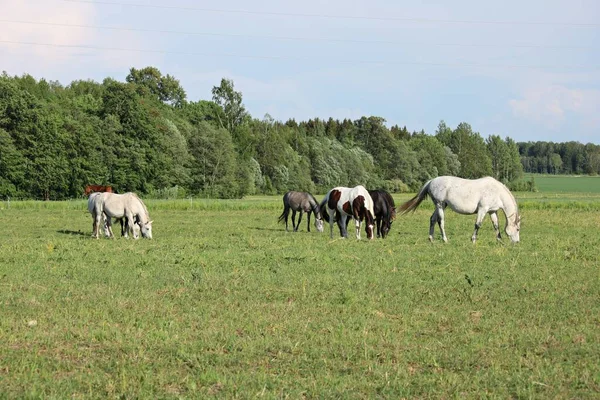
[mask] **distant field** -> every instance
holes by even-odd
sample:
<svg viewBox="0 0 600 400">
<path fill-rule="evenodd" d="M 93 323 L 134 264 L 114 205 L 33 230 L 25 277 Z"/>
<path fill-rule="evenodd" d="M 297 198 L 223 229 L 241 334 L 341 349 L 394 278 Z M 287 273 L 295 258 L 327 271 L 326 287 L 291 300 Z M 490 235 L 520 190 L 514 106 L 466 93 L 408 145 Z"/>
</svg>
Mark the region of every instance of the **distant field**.
<svg viewBox="0 0 600 400">
<path fill-rule="evenodd" d="M 84 201 L 0 203 L 0 398 L 387 398 L 600 398 L 600 235 L 600 194 L 516 193 L 524 217 L 520 244 L 497 243 L 489 219 L 484 222 L 477 245 L 469 243 L 475 217 L 446 212 L 446 228 L 451 242 L 428 242 L 427 235 L 432 205 L 429 199 L 414 213 L 397 218 L 386 240 L 329 239 L 329 233 L 307 233 L 305 218 L 298 233 L 287 233 L 277 219 L 281 209 L 281 196 L 252 197 L 242 200 L 146 201 L 154 224 L 154 240 L 91 239 L 91 220 Z M 399 203 L 412 195 L 394 196 Z"/>
<path fill-rule="evenodd" d="M 577 192 L 580 193 L 600 193 L 600 176 L 576 176 L 554 175 L 542 175 L 534 174 L 535 183 L 540 192 L 548 192 L 571 193 Z M 529 180 L 532 175 L 526 175 L 526 179 Z"/>
</svg>

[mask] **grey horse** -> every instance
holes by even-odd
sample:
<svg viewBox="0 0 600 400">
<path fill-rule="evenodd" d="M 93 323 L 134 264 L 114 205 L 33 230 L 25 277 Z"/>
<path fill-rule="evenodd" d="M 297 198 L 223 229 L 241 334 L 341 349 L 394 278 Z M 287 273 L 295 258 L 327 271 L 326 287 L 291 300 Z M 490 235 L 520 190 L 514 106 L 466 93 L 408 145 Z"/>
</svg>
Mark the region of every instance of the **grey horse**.
<svg viewBox="0 0 600 400">
<path fill-rule="evenodd" d="M 310 217 L 313 212 L 315 216 L 314 224 L 318 232 L 323 232 L 323 220 L 319 208 L 319 204 L 312 194 L 306 192 L 288 191 L 283 197 L 284 210 L 277 221 L 281 222 L 285 220 L 286 227 L 286 231 L 288 231 L 288 218 L 290 210 L 292 210 L 292 219 L 293 231 L 296 232 L 300 224 L 302 218 L 303 212 L 307 212 L 307 231 L 310 232 Z M 296 212 L 300 212 L 298 222 L 296 225 L 295 220 Z"/>
</svg>

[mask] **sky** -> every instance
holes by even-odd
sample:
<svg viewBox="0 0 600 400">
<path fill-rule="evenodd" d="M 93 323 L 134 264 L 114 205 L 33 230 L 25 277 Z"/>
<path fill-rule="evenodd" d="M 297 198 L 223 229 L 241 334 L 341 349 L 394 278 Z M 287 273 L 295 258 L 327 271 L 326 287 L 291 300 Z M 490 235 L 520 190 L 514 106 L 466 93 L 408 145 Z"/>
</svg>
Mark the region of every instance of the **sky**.
<svg viewBox="0 0 600 400">
<path fill-rule="evenodd" d="M 596 0 L 541 0 L 489 2 L 466 0 L 417 2 L 386 0 L 333 0 L 325 1 L 227 0 L 216 1 L 168 0 L 0 0 L 0 70 L 12 75 L 30 74 L 38 79 L 55 80 L 65 85 L 80 78 L 101 81 L 108 76 L 123 82 L 131 67 L 153 66 L 179 79 L 190 101 L 210 100 L 212 86 L 218 86 L 222 77 L 233 80 L 235 89 L 242 92 L 244 104 L 253 117 L 262 119 L 267 113 L 277 120 L 318 118 L 356 119 L 368 115 L 383 117 L 389 126 L 396 124 L 433 135 L 441 119 L 452 128 L 465 121 L 484 137 L 498 135 L 521 141 L 575 141 L 600 144 L 600 2 Z"/>
</svg>

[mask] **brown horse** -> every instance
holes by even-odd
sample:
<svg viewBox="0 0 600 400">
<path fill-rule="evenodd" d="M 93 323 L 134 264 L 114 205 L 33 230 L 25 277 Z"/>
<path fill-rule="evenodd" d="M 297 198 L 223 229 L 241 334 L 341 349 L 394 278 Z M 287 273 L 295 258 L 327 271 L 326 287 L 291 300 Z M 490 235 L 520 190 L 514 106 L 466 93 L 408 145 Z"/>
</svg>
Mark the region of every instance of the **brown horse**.
<svg viewBox="0 0 600 400">
<path fill-rule="evenodd" d="M 113 191 L 111 186 L 95 185 L 87 185 L 85 189 L 84 195 L 88 198 L 90 194 L 94 192 L 107 192 L 112 193 Z"/>
</svg>

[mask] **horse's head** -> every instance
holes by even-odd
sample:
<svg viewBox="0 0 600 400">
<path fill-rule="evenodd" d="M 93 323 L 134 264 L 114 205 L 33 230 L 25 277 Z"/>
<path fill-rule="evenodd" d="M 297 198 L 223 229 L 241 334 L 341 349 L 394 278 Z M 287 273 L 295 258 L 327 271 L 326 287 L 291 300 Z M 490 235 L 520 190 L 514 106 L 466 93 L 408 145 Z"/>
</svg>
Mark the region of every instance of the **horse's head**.
<svg viewBox="0 0 600 400">
<path fill-rule="evenodd" d="M 324 223 L 322 218 L 318 217 L 316 217 L 314 223 L 316 228 L 318 232 L 323 232 L 324 228 Z"/>
<path fill-rule="evenodd" d="M 382 238 L 385 238 L 391 229 L 391 226 L 393 221 L 392 219 L 388 220 L 386 220 L 384 219 L 381 229 L 381 234 Z"/>
<path fill-rule="evenodd" d="M 518 213 L 514 217 L 514 219 L 508 218 L 508 222 L 505 231 L 513 243 L 518 243 L 520 240 L 520 227 L 521 217 Z"/>
<path fill-rule="evenodd" d="M 324 228 L 324 222 L 322 216 L 322 209 L 324 205 L 324 204 L 319 205 L 313 197 L 314 204 L 312 207 L 312 211 L 314 214 L 315 218 L 314 225 L 318 232 L 323 232 Z"/>
<path fill-rule="evenodd" d="M 149 221 L 145 223 L 141 223 L 140 221 L 140 230 L 142 237 L 150 239 L 152 239 L 152 222 L 154 221 Z"/>
</svg>

